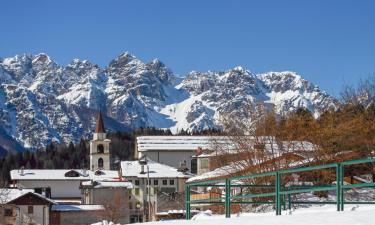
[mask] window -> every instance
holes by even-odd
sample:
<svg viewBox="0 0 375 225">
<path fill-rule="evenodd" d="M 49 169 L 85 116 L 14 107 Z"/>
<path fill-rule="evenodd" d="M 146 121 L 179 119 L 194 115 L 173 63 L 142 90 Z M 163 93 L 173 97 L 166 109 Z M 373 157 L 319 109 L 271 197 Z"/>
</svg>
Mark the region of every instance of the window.
<svg viewBox="0 0 375 225">
<path fill-rule="evenodd" d="M 164 180 L 162 181 L 163 185 L 167 185 L 167 180 Z"/>
<path fill-rule="evenodd" d="M 169 184 L 172 185 L 174 185 L 174 180 L 169 180 Z"/>
<path fill-rule="evenodd" d="M 196 174 L 197 174 L 197 160 L 198 159 L 194 158 L 192 159 L 191 160 L 191 173 Z"/>
<path fill-rule="evenodd" d="M 28 206 L 28 214 L 33 214 L 33 206 Z"/>
<path fill-rule="evenodd" d="M 99 168 L 103 168 L 103 163 L 104 165 L 103 161 L 102 157 L 101 159 L 100 157 L 98 160 L 98 166 Z"/>
<path fill-rule="evenodd" d="M 157 186 L 158 184 L 158 180 L 154 180 L 154 185 Z"/>
<path fill-rule="evenodd" d="M 209 169 L 209 160 L 206 158 L 201 158 L 200 161 L 200 169 Z"/>
<path fill-rule="evenodd" d="M 35 193 L 42 194 L 43 191 L 42 188 L 35 188 L 34 191 L 35 189 Z"/>
<path fill-rule="evenodd" d="M 163 189 L 162 187 L 160 191 L 166 193 L 174 193 L 176 191 L 175 188 L 171 187 L 163 187 Z"/>
<path fill-rule="evenodd" d="M 11 217 L 13 214 L 13 210 L 11 209 L 4 209 L 4 216 L 9 217 Z"/>
<path fill-rule="evenodd" d="M 139 180 L 135 180 L 135 185 L 139 185 L 140 181 L 139 183 Z"/>
<path fill-rule="evenodd" d="M 101 144 L 100 143 L 97 147 L 97 153 L 104 153 L 104 146 Z"/>
<path fill-rule="evenodd" d="M 151 180 L 150 179 L 148 183 L 149 183 L 150 186 L 151 184 Z"/>
</svg>

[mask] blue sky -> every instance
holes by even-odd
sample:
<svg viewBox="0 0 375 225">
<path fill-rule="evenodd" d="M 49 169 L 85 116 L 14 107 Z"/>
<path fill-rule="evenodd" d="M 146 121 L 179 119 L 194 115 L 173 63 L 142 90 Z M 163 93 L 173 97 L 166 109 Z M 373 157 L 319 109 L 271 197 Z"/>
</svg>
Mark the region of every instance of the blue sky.
<svg viewBox="0 0 375 225">
<path fill-rule="evenodd" d="M 145 62 L 158 58 L 178 74 L 183 75 L 190 71 L 224 70 L 240 65 L 256 73 L 270 71 L 293 70 L 330 93 L 337 96 L 343 84 L 355 84 L 359 79 L 375 72 L 375 1 L 327 1 L 275 0 L 249 1 L 229 0 L 225 1 L 213 0 L 165 1 L 149 0 L 119 1 L 109 0 L 97 1 L 93 0 L 33 1 L 2 0 L 0 7 L 0 57 L 12 56 L 16 54 L 45 52 L 61 65 L 67 64 L 74 58 L 88 59 L 94 63 L 104 66 L 112 59 L 124 51 L 130 52 Z"/>
</svg>

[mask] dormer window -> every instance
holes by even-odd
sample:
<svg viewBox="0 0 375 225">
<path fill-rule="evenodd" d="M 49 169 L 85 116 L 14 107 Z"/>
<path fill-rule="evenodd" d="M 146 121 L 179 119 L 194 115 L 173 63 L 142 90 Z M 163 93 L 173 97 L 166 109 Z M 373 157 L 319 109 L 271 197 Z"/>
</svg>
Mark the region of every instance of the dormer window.
<svg viewBox="0 0 375 225">
<path fill-rule="evenodd" d="M 65 177 L 79 177 L 80 175 L 80 173 L 74 170 L 71 170 L 65 173 Z"/>
<path fill-rule="evenodd" d="M 97 153 L 104 153 L 104 146 L 101 144 L 100 143 L 97 147 Z"/>
<path fill-rule="evenodd" d="M 95 175 L 100 176 L 100 175 L 104 175 L 104 172 L 101 170 L 96 170 L 95 173 Z"/>
</svg>

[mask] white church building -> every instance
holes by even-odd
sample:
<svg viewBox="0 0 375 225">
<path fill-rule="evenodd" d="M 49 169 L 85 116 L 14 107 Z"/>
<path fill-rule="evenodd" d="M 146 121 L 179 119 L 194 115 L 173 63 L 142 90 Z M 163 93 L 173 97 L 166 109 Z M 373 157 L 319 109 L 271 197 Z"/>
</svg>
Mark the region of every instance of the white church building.
<svg viewBox="0 0 375 225">
<path fill-rule="evenodd" d="M 24 169 L 12 170 L 10 174 L 13 185 L 19 188 L 30 188 L 34 189 L 41 194 L 43 193 L 48 197 L 55 199 L 61 199 L 65 200 L 78 201 L 83 197 L 80 188 L 81 182 L 88 181 L 119 181 L 121 175 L 116 171 L 110 170 L 110 157 L 109 148 L 110 140 L 106 138 L 106 134 L 101 113 L 98 117 L 97 119 L 95 131 L 93 135 L 93 140 L 90 141 L 90 170 L 82 169 Z"/>
</svg>

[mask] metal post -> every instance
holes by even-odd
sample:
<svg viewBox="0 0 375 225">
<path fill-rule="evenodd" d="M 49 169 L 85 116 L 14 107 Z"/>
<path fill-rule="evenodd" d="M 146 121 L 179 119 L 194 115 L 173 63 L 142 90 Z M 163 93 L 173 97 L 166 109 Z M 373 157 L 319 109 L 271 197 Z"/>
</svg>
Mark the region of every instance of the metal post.
<svg viewBox="0 0 375 225">
<path fill-rule="evenodd" d="M 275 195 L 276 201 L 275 200 L 276 204 L 276 215 L 281 215 L 281 203 L 280 188 L 281 184 L 280 180 L 280 176 L 279 172 L 276 172 L 275 182 L 276 196 Z"/>
<path fill-rule="evenodd" d="M 151 221 L 152 219 L 151 210 L 151 206 L 150 202 L 151 204 L 150 193 L 150 182 L 149 171 L 150 173 L 149 169 L 149 165 L 147 164 L 146 163 L 147 169 L 147 194 L 148 210 L 148 221 Z"/>
<path fill-rule="evenodd" d="M 291 203 L 292 205 L 291 200 L 291 194 L 288 194 L 288 209 L 291 210 Z"/>
<path fill-rule="evenodd" d="M 341 188 L 340 184 L 342 183 L 340 183 L 341 177 L 340 179 L 341 173 L 341 164 L 339 163 L 337 163 L 336 170 L 336 197 L 337 207 L 337 211 L 341 211 Z"/>
<path fill-rule="evenodd" d="M 190 220 L 191 216 L 190 215 L 190 186 L 188 185 L 186 185 L 185 190 L 185 207 L 186 213 L 185 217 L 186 215 L 186 220 Z"/>
<path fill-rule="evenodd" d="M 231 189 L 231 183 L 229 179 L 226 179 L 225 182 L 225 212 L 226 218 L 230 218 L 231 212 L 230 195 Z"/>
<path fill-rule="evenodd" d="M 344 195 L 344 187 L 343 189 L 344 182 L 343 184 L 344 178 L 344 168 L 342 164 L 340 164 L 340 190 L 341 188 L 340 195 L 340 210 L 343 211 L 344 211 L 344 204 L 345 200 Z"/>
</svg>

